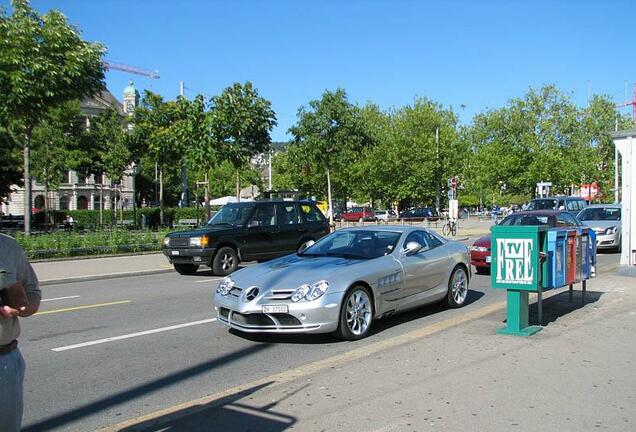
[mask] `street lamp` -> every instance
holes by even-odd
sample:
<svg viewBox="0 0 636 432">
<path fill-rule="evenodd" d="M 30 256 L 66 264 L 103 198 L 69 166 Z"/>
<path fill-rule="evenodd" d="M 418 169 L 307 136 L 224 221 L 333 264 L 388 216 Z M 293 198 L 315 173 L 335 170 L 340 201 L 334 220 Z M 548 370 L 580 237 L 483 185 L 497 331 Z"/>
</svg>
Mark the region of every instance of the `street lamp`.
<svg viewBox="0 0 636 432">
<path fill-rule="evenodd" d="M 132 199 L 133 209 L 133 219 L 135 227 L 137 226 L 136 213 L 136 176 L 140 173 L 141 169 L 141 164 L 137 161 L 133 161 L 131 164 L 131 169 L 133 200 Z"/>
</svg>

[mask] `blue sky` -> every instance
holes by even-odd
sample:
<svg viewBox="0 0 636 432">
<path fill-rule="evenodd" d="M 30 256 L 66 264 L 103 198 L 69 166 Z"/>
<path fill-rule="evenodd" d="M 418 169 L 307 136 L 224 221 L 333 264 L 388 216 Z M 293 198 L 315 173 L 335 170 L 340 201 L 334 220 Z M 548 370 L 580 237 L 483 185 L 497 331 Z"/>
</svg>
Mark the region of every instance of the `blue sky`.
<svg viewBox="0 0 636 432">
<path fill-rule="evenodd" d="M 32 5 L 41 12 L 54 8 L 59 9 L 82 31 L 84 39 L 103 42 L 108 48 L 107 59 L 159 72 L 162 78 L 155 80 L 115 71 L 107 72 L 107 86 L 119 99 L 128 80 L 132 79 L 140 90 L 147 88 L 171 100 L 178 94 L 179 82 L 184 80 L 189 98 L 200 92 L 212 96 L 236 81 L 252 81 L 262 95 L 272 101 L 279 123 L 272 136 L 275 141 L 287 139 L 286 130 L 295 122 L 297 109 L 327 89 L 345 88 L 352 102 L 372 101 L 385 108 L 408 104 L 417 96 L 424 96 L 455 109 L 463 123 L 470 123 L 473 115 L 488 108 L 499 108 L 510 98 L 522 96 L 529 87 L 551 82 L 570 94 L 578 105 L 586 105 L 589 83 L 592 93 L 607 94 L 619 104 L 624 98 L 624 82 L 628 81 L 628 99 L 632 96 L 636 73 L 635 39 L 632 26 L 636 10 L 636 1 L 356 1 L 205 1 L 201 0 L 143 1 L 105 0 L 100 1 L 32 0 Z"/>
</svg>

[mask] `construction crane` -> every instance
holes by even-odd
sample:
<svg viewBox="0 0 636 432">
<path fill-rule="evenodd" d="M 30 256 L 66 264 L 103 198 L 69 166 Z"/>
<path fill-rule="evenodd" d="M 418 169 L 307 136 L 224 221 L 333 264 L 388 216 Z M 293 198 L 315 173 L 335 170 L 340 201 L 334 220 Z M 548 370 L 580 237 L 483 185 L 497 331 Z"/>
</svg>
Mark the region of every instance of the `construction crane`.
<svg viewBox="0 0 636 432">
<path fill-rule="evenodd" d="M 107 61 L 102 62 L 106 68 L 139 75 L 147 77 L 152 79 L 156 79 L 160 78 L 158 71 L 151 71 L 124 64 Z"/>
</svg>

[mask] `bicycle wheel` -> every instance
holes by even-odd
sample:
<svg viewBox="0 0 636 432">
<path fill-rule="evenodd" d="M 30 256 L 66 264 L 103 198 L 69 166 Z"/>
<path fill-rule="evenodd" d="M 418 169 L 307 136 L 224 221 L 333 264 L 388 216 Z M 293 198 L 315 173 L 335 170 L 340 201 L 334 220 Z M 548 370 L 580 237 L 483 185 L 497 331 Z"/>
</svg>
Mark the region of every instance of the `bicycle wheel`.
<svg viewBox="0 0 636 432">
<path fill-rule="evenodd" d="M 451 230 L 450 223 L 448 223 L 448 222 L 444 224 L 442 228 L 442 232 L 444 236 L 448 236 Z"/>
<path fill-rule="evenodd" d="M 457 223 L 455 222 L 453 222 L 451 226 L 451 230 L 452 236 L 456 236 L 457 234 Z"/>
</svg>

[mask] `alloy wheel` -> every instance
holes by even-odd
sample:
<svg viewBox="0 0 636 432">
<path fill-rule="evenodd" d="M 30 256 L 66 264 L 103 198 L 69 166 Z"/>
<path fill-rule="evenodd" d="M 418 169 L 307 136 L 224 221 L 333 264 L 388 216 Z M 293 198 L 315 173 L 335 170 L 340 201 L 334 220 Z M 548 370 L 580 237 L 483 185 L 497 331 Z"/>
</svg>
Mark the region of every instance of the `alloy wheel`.
<svg viewBox="0 0 636 432">
<path fill-rule="evenodd" d="M 367 293 L 362 290 L 356 290 L 349 298 L 346 307 L 346 320 L 348 328 L 354 335 L 358 336 L 366 332 L 371 322 L 371 302 Z"/>
</svg>

